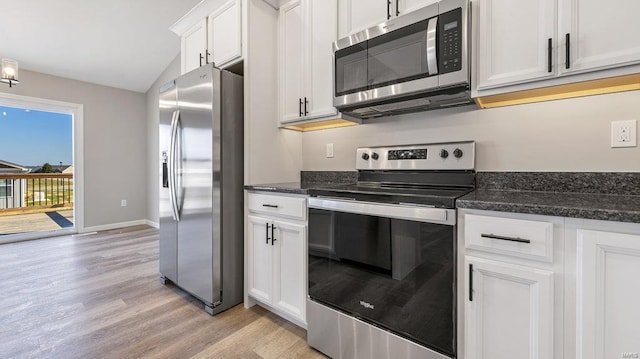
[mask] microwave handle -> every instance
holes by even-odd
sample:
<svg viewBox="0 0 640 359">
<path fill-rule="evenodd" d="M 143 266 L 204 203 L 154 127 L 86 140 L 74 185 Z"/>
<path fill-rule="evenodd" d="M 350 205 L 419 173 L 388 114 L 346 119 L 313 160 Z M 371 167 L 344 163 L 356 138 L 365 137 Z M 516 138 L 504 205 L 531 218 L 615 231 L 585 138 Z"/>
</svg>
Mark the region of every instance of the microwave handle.
<svg viewBox="0 0 640 359">
<path fill-rule="evenodd" d="M 429 76 L 438 74 L 437 49 L 437 25 L 438 17 L 434 17 L 428 20 L 427 30 L 426 51 L 426 56 Z"/>
</svg>

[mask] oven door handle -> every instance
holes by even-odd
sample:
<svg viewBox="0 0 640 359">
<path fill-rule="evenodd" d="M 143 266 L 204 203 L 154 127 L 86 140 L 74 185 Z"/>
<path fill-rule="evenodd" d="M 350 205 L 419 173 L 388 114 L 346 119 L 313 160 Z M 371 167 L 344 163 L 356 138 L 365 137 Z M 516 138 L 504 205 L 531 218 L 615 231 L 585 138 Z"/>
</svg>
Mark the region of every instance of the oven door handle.
<svg viewBox="0 0 640 359">
<path fill-rule="evenodd" d="M 423 207 L 418 205 L 389 204 L 348 200 L 344 200 L 326 199 L 314 197 L 309 197 L 308 202 L 308 208 L 326 210 L 336 212 L 342 212 L 375 216 L 422 222 L 452 225 L 456 225 L 456 211 L 453 209 Z"/>
</svg>

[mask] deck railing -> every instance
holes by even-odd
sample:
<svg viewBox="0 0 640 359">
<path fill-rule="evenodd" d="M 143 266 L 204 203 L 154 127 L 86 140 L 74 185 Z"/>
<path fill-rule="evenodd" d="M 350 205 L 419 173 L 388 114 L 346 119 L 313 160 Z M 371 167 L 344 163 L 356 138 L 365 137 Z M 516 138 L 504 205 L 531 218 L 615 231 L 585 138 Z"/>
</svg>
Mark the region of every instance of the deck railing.
<svg viewBox="0 0 640 359">
<path fill-rule="evenodd" d="M 0 174 L 0 209 L 35 207 L 72 207 L 74 199 L 73 173 L 25 173 L 23 174 Z"/>
</svg>

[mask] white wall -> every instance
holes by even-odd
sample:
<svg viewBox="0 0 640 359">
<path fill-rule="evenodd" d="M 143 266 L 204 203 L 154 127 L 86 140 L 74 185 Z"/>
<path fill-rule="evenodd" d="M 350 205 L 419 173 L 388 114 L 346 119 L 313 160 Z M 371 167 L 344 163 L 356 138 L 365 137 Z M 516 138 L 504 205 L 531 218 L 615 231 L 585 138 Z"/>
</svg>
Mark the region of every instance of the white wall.
<svg viewBox="0 0 640 359">
<path fill-rule="evenodd" d="M 163 72 L 146 93 L 146 111 L 147 115 L 146 120 L 147 156 L 147 175 L 146 179 L 147 203 L 147 218 L 151 221 L 157 224 L 159 220 L 159 199 L 160 171 L 159 166 L 160 162 L 159 145 L 159 88 L 169 81 L 178 77 L 181 71 L 179 54 L 169 65 Z"/>
<path fill-rule="evenodd" d="M 610 122 L 614 120 L 640 119 L 640 91 L 629 92 L 482 110 L 474 106 L 418 113 L 375 120 L 364 125 L 322 131 L 308 132 L 303 135 L 303 160 L 304 170 L 354 170 L 356 148 L 362 146 L 422 143 L 445 141 L 472 140 L 477 141 L 477 162 L 476 167 L 478 171 L 531 171 L 608 172 L 619 171 L 640 172 L 640 148 L 610 148 Z M 326 143 L 334 143 L 335 158 L 329 159 L 324 157 Z"/>
<path fill-rule="evenodd" d="M 145 96 L 140 93 L 82 82 L 25 70 L 20 70 L 20 84 L 14 87 L 0 86 L 0 91 L 12 94 L 80 104 L 84 105 L 84 199 L 85 209 L 84 228 L 124 222 L 142 220 L 146 218 L 147 197 L 145 187 L 147 174 L 146 157 Z M 121 207 L 119 202 L 126 198 L 128 207 Z"/>
</svg>

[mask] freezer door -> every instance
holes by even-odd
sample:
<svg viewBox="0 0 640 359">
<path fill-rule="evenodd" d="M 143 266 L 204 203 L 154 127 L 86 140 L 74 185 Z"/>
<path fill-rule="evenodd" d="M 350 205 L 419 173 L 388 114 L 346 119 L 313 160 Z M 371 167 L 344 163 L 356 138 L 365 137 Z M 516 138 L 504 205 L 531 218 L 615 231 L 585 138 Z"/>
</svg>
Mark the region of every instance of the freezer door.
<svg viewBox="0 0 640 359">
<path fill-rule="evenodd" d="M 179 278 L 178 285 L 211 306 L 220 301 L 219 259 L 220 215 L 218 206 L 220 195 L 220 137 L 219 70 L 205 66 L 185 74 L 176 80 L 178 90 L 177 145 L 179 149 L 177 164 L 177 193 L 179 218 L 178 233 L 178 268 Z"/>
<path fill-rule="evenodd" d="M 159 151 L 158 155 L 159 167 L 158 179 L 159 187 L 159 218 L 160 230 L 159 253 L 159 265 L 161 275 L 176 283 L 178 279 L 177 270 L 177 223 L 174 218 L 173 207 L 171 200 L 171 192 L 169 187 L 170 157 L 172 154 L 171 147 L 172 122 L 177 109 L 177 94 L 175 82 L 171 81 L 160 89 L 159 102 Z"/>
</svg>

